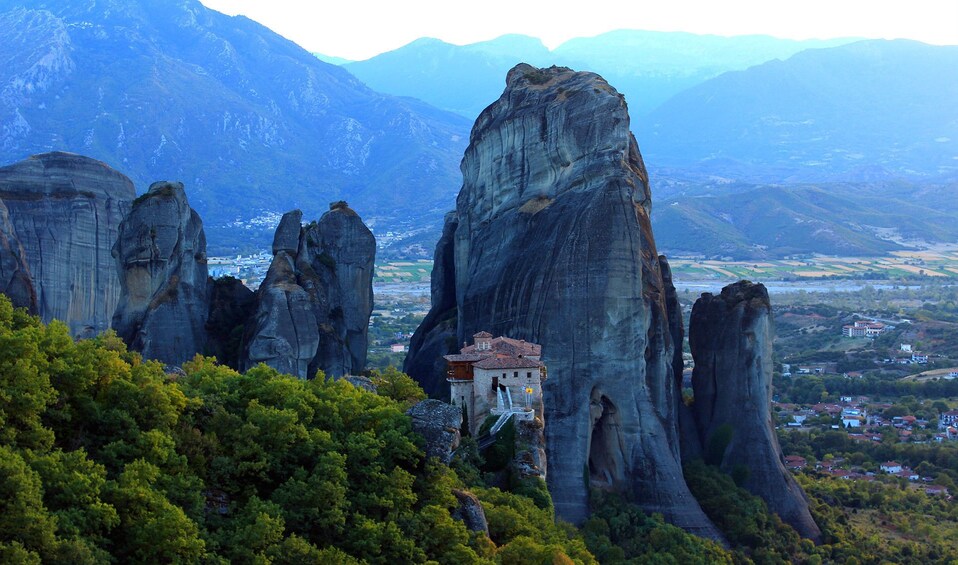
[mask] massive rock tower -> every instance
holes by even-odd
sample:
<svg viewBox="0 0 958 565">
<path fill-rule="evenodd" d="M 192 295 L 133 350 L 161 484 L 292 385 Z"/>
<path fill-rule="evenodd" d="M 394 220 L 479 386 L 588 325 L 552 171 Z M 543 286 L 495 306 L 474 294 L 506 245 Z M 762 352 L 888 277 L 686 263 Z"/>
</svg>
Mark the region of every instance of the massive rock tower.
<svg viewBox="0 0 958 565">
<path fill-rule="evenodd" d="M 804 537 L 818 540 L 821 534 L 810 514 L 804 494 L 785 467 L 770 413 L 772 386 L 772 319 L 769 298 L 764 285 L 741 281 L 726 287 L 717 296 L 706 292 L 694 305 L 690 321 L 690 345 L 695 364 L 693 375 L 694 402 L 693 410 L 697 426 L 699 449 L 710 463 L 718 464 L 724 470 L 744 478 L 744 487 L 765 500 L 769 508 L 797 530 Z"/>
<path fill-rule="evenodd" d="M 68 324 L 74 336 L 89 337 L 108 328 L 120 294 L 120 287 L 110 250 L 117 238 L 120 222 L 128 212 L 135 195 L 133 183 L 125 176 L 101 162 L 75 154 L 54 152 L 34 156 L 15 164 L 0 168 L 0 199 L 9 211 L 9 224 L 22 249 L 36 294 L 37 311 L 46 323 L 56 318 Z M 22 289 L 22 280 L 16 284 Z"/>
<path fill-rule="evenodd" d="M 201 219 L 190 206 L 182 183 L 158 182 L 152 184 L 147 193 L 136 199 L 129 215 L 123 220 L 113 251 L 122 291 L 113 319 L 113 328 L 132 350 L 141 352 L 145 357 L 173 365 L 181 364 L 205 349 L 207 337 L 206 328 L 209 307 L 206 241 Z"/>
<path fill-rule="evenodd" d="M 647 175 L 633 135 L 624 98 L 598 75 L 561 68 L 538 69 L 522 63 L 509 72 L 505 92 L 477 118 L 461 167 L 464 179 L 455 214 L 447 217 L 445 234 L 437 249 L 432 313 L 417 331 L 405 368 L 432 392 L 440 390 L 444 374 L 435 374 L 431 357 L 436 349 L 453 347 L 480 330 L 539 343 L 550 374 L 544 387 L 546 439 L 549 458 L 548 484 L 559 517 L 579 523 L 587 516 L 589 485 L 627 493 L 648 511 L 660 512 L 674 523 L 703 536 L 721 537 L 685 486 L 680 460 L 677 409 L 680 393 L 674 373 L 675 346 L 667 303 L 668 292 L 648 219 L 651 205 Z M 435 337 L 448 334 L 451 320 L 456 319 L 455 340 Z"/>
<path fill-rule="evenodd" d="M 376 246 L 374 236 L 354 211 L 344 202 L 335 202 L 319 221 L 305 227 L 301 226 L 302 214 L 298 209 L 283 216 L 274 238 L 273 249 L 274 257 L 266 277 L 257 294 L 258 306 L 247 332 L 243 370 L 263 361 L 280 371 L 310 379 L 320 370 L 333 377 L 359 373 L 365 366 L 368 324 L 373 305 L 372 284 Z"/>
</svg>

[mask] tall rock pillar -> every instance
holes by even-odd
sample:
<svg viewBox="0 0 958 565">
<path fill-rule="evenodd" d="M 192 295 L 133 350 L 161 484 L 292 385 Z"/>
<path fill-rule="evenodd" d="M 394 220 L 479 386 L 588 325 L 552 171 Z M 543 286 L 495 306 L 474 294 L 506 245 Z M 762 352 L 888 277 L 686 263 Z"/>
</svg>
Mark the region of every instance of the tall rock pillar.
<svg viewBox="0 0 958 565">
<path fill-rule="evenodd" d="M 539 69 L 521 63 L 508 73 L 505 91 L 476 121 L 461 166 L 464 179 L 454 218 L 447 218 L 445 233 L 436 251 L 437 260 L 454 265 L 434 276 L 433 309 L 413 340 L 406 367 L 433 391 L 442 377 L 428 358 L 443 347 L 452 348 L 480 330 L 542 344 L 542 359 L 551 371 L 544 387 L 546 447 L 549 459 L 548 485 L 559 517 L 578 523 L 587 517 L 590 486 L 621 492 L 652 512 L 660 512 L 678 526 L 708 537 L 721 537 L 686 487 L 681 468 L 675 412 L 678 393 L 674 376 L 674 347 L 665 284 L 649 221 L 651 202 L 647 174 L 633 135 L 624 98 L 598 75 L 557 67 Z M 455 340 L 447 338 L 450 316 L 456 320 Z"/>
<path fill-rule="evenodd" d="M 276 231 L 273 246 L 274 257 L 266 277 L 257 294 L 258 305 L 246 336 L 242 369 L 262 362 L 282 372 L 310 379 L 321 369 L 328 376 L 337 377 L 362 372 L 366 361 L 368 323 L 373 307 L 372 282 L 376 247 L 374 237 L 356 213 L 343 202 L 335 202 L 319 221 L 302 227 L 302 213 L 298 210 L 285 214 Z"/>
<path fill-rule="evenodd" d="M 698 427 L 700 446 L 708 462 L 720 465 L 723 470 L 741 478 L 746 489 L 765 500 L 770 510 L 795 528 L 803 537 L 818 540 L 822 534 L 809 513 L 807 498 L 785 467 L 770 411 L 772 388 L 772 347 L 773 333 L 770 301 L 765 286 L 745 281 L 726 286 L 717 296 L 706 292 L 695 302 L 690 319 L 690 345 L 695 364 L 693 375 L 694 403 L 693 409 Z"/>
<path fill-rule="evenodd" d="M 182 183 L 158 182 L 151 185 L 147 193 L 136 199 L 130 213 L 122 223 L 113 252 L 121 287 L 120 300 L 113 318 L 113 328 L 132 350 L 141 352 L 145 357 L 173 365 L 181 364 L 205 349 L 207 336 L 205 327 L 209 310 L 206 241 L 201 219 L 189 205 Z"/>
</svg>

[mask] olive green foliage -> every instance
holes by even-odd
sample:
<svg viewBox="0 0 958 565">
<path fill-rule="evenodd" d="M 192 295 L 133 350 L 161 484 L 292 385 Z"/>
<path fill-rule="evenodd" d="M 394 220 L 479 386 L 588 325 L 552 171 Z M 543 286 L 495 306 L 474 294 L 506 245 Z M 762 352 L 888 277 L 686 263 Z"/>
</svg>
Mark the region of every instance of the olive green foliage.
<svg viewBox="0 0 958 565">
<path fill-rule="evenodd" d="M 801 539 L 795 530 L 781 521 L 777 515 L 769 512 L 764 502 L 736 485 L 732 478 L 715 467 L 698 461 L 687 464 L 684 469 L 687 484 L 707 515 L 723 533 L 742 558 L 748 557 L 758 562 L 776 562 L 801 553 Z"/>
<path fill-rule="evenodd" d="M 661 515 L 648 516 L 637 506 L 629 503 L 615 494 L 593 490 L 590 503 L 594 513 L 582 527 L 588 547 L 602 564 L 641 564 L 650 563 L 673 564 L 733 564 L 733 555 L 714 542 L 693 536 L 674 526 L 665 523 Z"/>
<path fill-rule="evenodd" d="M 918 565 L 933 563 L 954 563 L 958 556 L 958 510 L 954 502 L 891 484 L 813 477 L 801 474 L 795 477 L 808 496 L 812 515 L 822 532 L 822 544 L 816 546 L 809 540 L 802 540 L 794 530 L 768 511 L 764 502 L 735 485 L 731 477 L 722 473 L 717 467 L 695 462 L 685 466 L 684 473 L 691 490 L 708 516 L 723 532 L 730 543 L 735 561 L 741 563 L 858 563 L 862 564 L 907 563 Z M 603 555 L 590 542 L 590 547 L 601 561 Z"/>
<path fill-rule="evenodd" d="M 415 380 L 400 371 L 392 365 L 381 371 L 374 369 L 369 372 L 369 377 L 376 387 L 378 394 L 389 398 L 407 406 L 411 406 L 428 397 Z"/>
<path fill-rule="evenodd" d="M 424 457 L 421 437 L 413 432 L 405 409 L 425 395 L 408 377 L 393 369 L 372 376 L 382 394 L 369 393 L 342 380 L 298 380 L 261 365 L 242 375 L 200 355 L 183 366 L 184 374 L 166 374 L 159 363 L 144 361 L 111 332 L 92 340 L 74 342 L 63 324 L 44 325 L 0 297 L 0 563 L 512 563 L 519 562 L 596 563 L 576 530 L 555 523 L 550 502 L 538 505 L 532 498 L 493 489 L 475 489 L 487 511 L 494 539 L 469 531 L 450 514 L 458 503 L 452 491 L 466 486 L 451 468 Z"/>
</svg>

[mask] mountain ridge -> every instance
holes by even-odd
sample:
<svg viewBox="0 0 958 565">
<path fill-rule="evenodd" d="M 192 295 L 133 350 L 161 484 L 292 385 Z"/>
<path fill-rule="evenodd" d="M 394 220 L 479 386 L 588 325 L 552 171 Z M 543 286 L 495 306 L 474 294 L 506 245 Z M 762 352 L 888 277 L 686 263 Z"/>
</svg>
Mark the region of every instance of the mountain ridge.
<svg viewBox="0 0 958 565">
<path fill-rule="evenodd" d="M 142 192 L 155 178 L 179 178 L 191 187 L 190 199 L 207 220 L 211 242 L 243 242 L 252 236 L 267 241 L 274 226 L 250 230 L 252 219 L 298 207 L 316 215 L 344 195 L 368 217 L 379 217 L 385 222 L 418 214 L 433 201 L 449 201 L 458 183 L 458 162 L 469 122 L 418 101 L 375 93 L 340 67 L 326 64 L 288 40 L 245 17 L 230 17 L 207 9 L 195 0 L 183 0 L 173 5 L 153 1 L 56 4 L 39 1 L 0 4 L 0 30 L 11 39 L 0 46 L 0 56 L 13 62 L 0 70 L 0 162 L 11 162 L 51 150 L 75 151 L 102 160 L 127 173 Z"/>
</svg>

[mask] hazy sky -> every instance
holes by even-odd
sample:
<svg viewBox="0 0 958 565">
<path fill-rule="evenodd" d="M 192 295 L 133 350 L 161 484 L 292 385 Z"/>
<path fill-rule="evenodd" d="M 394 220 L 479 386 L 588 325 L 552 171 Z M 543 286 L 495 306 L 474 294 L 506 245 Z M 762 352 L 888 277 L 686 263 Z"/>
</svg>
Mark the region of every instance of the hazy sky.
<svg viewBox="0 0 958 565">
<path fill-rule="evenodd" d="M 584 0 L 577 1 L 469 0 L 338 0 L 333 2 L 302 0 L 201 0 L 206 6 L 231 15 L 244 14 L 312 51 L 359 60 L 402 46 L 424 35 L 459 45 L 489 39 L 508 33 L 519 33 L 541 38 L 550 48 L 572 37 L 590 36 L 616 29 L 637 29 L 733 35 L 762 34 L 798 39 L 842 37 L 909 38 L 937 44 L 958 44 L 958 0 Z"/>
</svg>

